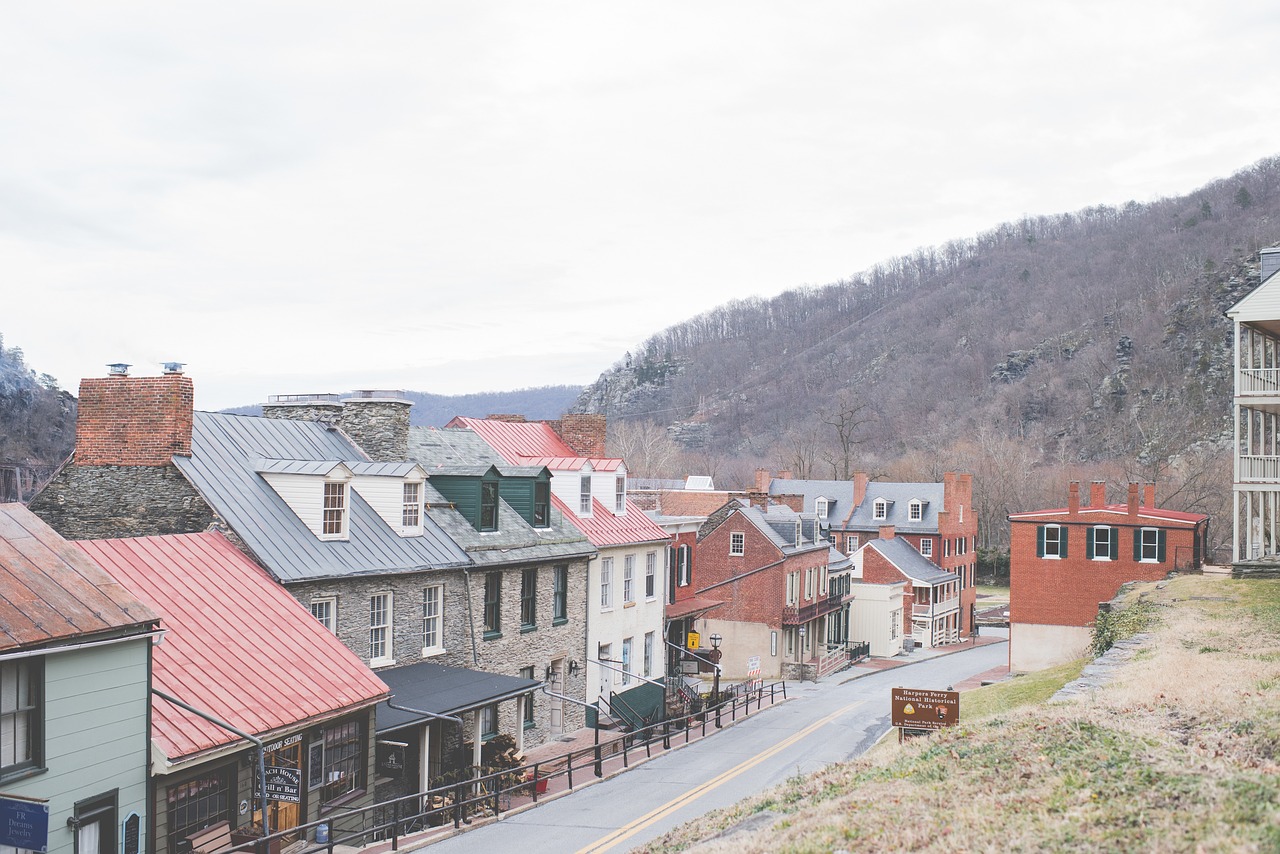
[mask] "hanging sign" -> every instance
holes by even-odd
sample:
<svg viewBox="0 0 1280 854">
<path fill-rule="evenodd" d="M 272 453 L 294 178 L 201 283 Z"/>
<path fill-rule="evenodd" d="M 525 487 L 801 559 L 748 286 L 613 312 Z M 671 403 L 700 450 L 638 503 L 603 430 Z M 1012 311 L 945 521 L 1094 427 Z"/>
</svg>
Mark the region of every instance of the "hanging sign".
<svg viewBox="0 0 1280 854">
<path fill-rule="evenodd" d="M 35 801 L 5 796 L 0 798 L 0 844 L 42 853 L 48 851 L 48 825 L 49 809 L 47 801 Z"/>
<path fill-rule="evenodd" d="M 302 775 L 301 769 L 288 767 L 269 766 L 265 767 L 265 793 L 269 800 L 294 803 L 300 803 Z"/>
</svg>

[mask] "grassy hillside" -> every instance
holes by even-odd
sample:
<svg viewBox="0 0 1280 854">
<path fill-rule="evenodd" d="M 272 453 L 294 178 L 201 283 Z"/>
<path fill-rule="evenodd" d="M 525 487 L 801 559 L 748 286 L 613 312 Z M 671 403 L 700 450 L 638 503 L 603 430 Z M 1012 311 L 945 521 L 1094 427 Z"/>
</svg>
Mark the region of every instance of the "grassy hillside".
<svg viewBox="0 0 1280 854">
<path fill-rule="evenodd" d="M 1149 643 L 1119 671 L 1116 681 L 1091 696 L 1045 705 L 1044 697 L 1071 669 L 973 691 L 962 699 L 962 726 L 902 745 L 890 741 L 862 760 L 794 780 L 762 796 L 675 831 L 645 850 L 715 852 L 954 850 L 1280 851 L 1280 581 L 1234 581 L 1204 577 L 1186 577 L 1137 588 L 1153 623 Z"/>
</svg>

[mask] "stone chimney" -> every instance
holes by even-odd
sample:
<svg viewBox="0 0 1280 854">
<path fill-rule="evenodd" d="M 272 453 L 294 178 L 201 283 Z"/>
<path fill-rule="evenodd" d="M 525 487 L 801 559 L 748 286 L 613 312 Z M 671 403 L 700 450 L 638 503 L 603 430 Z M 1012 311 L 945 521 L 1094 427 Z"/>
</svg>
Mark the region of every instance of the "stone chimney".
<svg viewBox="0 0 1280 854">
<path fill-rule="evenodd" d="M 1263 248 L 1260 252 L 1260 280 L 1265 281 L 1273 274 L 1280 269 L 1280 247 Z"/>
<path fill-rule="evenodd" d="M 1151 508 L 1155 508 L 1155 493 L 1156 485 L 1153 483 L 1144 484 L 1144 489 L 1143 506 Z"/>
<path fill-rule="evenodd" d="M 882 525 L 879 529 L 879 538 L 885 540 L 892 540 L 895 536 L 895 527 L 892 525 Z"/>
<path fill-rule="evenodd" d="M 409 459 L 408 442 L 411 402 L 403 391 L 371 390 L 358 390 L 343 398 L 339 426 L 374 462 L 400 462 Z"/>
<path fill-rule="evenodd" d="M 1078 513 L 1080 506 L 1080 486 L 1079 482 L 1073 481 L 1069 483 L 1068 506 L 1068 512 L 1069 516 L 1074 516 Z"/>
<path fill-rule="evenodd" d="M 1106 503 L 1106 485 L 1105 481 L 1093 481 L 1090 486 L 1090 496 L 1089 507 L 1104 507 Z"/>
<path fill-rule="evenodd" d="M 606 434 L 607 420 L 605 415 L 592 413 L 575 414 L 571 413 L 564 415 L 559 422 L 550 422 L 563 441 L 579 456 L 589 458 L 602 458 L 607 456 L 606 447 Z"/>
<path fill-rule="evenodd" d="M 853 482 L 854 486 L 853 495 L 853 508 L 858 507 L 864 500 L 869 480 L 868 473 L 856 470 L 853 474 Z"/>
<path fill-rule="evenodd" d="M 1128 484 L 1127 508 L 1127 512 L 1130 517 L 1135 517 L 1138 515 L 1139 501 L 1139 484 L 1135 482 Z"/>
<path fill-rule="evenodd" d="M 103 378 L 85 378 L 80 383 L 74 464 L 80 466 L 164 466 L 170 464 L 173 456 L 191 456 L 194 390 L 192 380 L 176 371 L 155 377 L 129 377 L 126 367 L 112 366 L 111 376 Z"/>
<path fill-rule="evenodd" d="M 297 394 L 295 395 L 271 395 L 262 407 L 264 417 L 274 419 L 312 421 L 335 427 L 339 424 L 343 407 L 341 396 L 334 394 Z"/>
</svg>

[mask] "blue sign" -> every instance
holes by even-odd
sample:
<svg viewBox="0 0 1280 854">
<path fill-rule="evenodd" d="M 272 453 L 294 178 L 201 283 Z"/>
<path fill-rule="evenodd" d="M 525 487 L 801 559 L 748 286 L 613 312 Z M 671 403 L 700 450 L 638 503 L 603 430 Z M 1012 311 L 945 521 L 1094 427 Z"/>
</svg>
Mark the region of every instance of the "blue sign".
<svg viewBox="0 0 1280 854">
<path fill-rule="evenodd" d="M 48 847 L 48 828 L 49 808 L 47 803 L 29 801 L 0 796 L 0 845 L 12 846 L 39 852 L 46 852 Z"/>
</svg>

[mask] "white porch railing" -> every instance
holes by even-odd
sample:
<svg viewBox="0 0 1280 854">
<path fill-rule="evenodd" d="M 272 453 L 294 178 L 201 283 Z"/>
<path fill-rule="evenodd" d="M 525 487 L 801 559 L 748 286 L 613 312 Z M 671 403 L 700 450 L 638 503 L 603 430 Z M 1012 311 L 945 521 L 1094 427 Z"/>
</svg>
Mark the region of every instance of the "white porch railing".
<svg viewBox="0 0 1280 854">
<path fill-rule="evenodd" d="M 959 595 L 952 595 L 951 597 L 932 603 L 923 604 L 913 603 L 912 612 L 912 617 L 940 617 L 959 610 Z"/>
<path fill-rule="evenodd" d="M 1280 480 L 1280 456 L 1262 456 L 1239 456 L 1239 479 L 1244 481 L 1267 480 Z"/>
<path fill-rule="evenodd" d="M 1241 394 L 1280 394 L 1280 368 L 1240 368 L 1238 374 L 1239 390 Z"/>
</svg>

